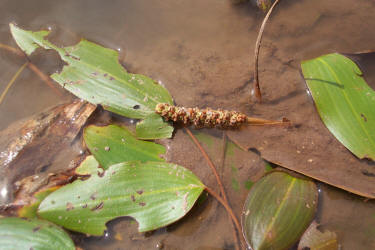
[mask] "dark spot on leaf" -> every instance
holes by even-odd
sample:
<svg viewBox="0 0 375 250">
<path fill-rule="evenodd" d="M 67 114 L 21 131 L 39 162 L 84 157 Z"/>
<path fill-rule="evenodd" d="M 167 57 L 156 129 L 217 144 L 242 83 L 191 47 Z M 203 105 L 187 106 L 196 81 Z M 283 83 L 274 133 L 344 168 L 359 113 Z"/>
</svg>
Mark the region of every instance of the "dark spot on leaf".
<svg viewBox="0 0 375 250">
<path fill-rule="evenodd" d="M 90 198 L 91 200 L 95 200 L 96 199 L 96 195 L 98 194 L 95 193 L 91 195 Z"/>
<path fill-rule="evenodd" d="M 98 75 L 98 72 L 92 72 L 91 74 L 95 76 Z"/>
<path fill-rule="evenodd" d="M 99 172 L 101 171 L 97 171 L 99 177 L 103 177 L 105 173 L 105 171 Z"/>
<path fill-rule="evenodd" d="M 53 200 L 51 200 L 51 204 L 55 204 L 55 201 Z"/>
<path fill-rule="evenodd" d="M 363 114 L 361 112 L 361 116 L 366 123 L 367 121 L 367 117 Z"/>
<path fill-rule="evenodd" d="M 109 146 L 105 146 L 104 150 L 106 151 L 110 151 L 110 147 Z"/>
<path fill-rule="evenodd" d="M 91 209 L 91 211 L 94 211 L 102 209 L 104 205 L 104 202 L 102 202 L 100 203 Z"/>
<path fill-rule="evenodd" d="M 77 196 L 78 199 L 80 199 L 80 196 Z"/>
<path fill-rule="evenodd" d="M 104 77 L 107 77 L 109 75 L 106 73 L 105 72 Z"/>
<path fill-rule="evenodd" d="M 81 207 L 83 208 L 87 208 L 87 206 L 89 205 L 85 204 Z"/>
<path fill-rule="evenodd" d="M 136 191 L 139 195 L 142 195 L 144 191 L 143 190 L 140 190 Z"/>
<path fill-rule="evenodd" d="M 114 171 L 113 170 L 112 175 L 116 174 L 116 171 Z"/>
<path fill-rule="evenodd" d="M 41 226 L 38 226 L 32 229 L 32 230 L 34 233 L 40 230 L 41 228 Z"/>
<path fill-rule="evenodd" d="M 136 110 L 140 108 L 140 105 L 135 105 L 134 104 L 133 109 L 137 109 Z"/>
<path fill-rule="evenodd" d="M 70 56 L 71 58 L 75 60 L 78 60 L 79 62 L 80 58 L 72 55 L 70 55 Z"/>
<path fill-rule="evenodd" d="M 108 79 L 110 80 L 114 80 L 115 78 L 112 77 L 112 76 Z"/>
<path fill-rule="evenodd" d="M 135 195 L 131 195 L 131 199 L 134 203 L 136 201 L 135 197 L 133 196 Z"/>
<path fill-rule="evenodd" d="M 30 247 L 29 250 L 34 250 L 33 247 Z"/>
<path fill-rule="evenodd" d="M 67 201 L 66 207 L 66 211 L 69 211 L 74 209 L 74 205 L 72 203 L 68 202 Z"/>
<path fill-rule="evenodd" d="M 139 205 L 141 206 L 145 206 L 147 204 L 143 202 L 140 202 Z"/>
</svg>

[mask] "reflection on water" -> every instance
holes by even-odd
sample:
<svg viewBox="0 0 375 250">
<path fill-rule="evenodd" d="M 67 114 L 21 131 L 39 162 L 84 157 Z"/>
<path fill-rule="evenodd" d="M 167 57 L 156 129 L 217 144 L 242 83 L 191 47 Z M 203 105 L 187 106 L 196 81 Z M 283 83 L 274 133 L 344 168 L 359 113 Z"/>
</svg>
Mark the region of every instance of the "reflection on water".
<svg viewBox="0 0 375 250">
<path fill-rule="evenodd" d="M 41 28 L 52 28 L 51 40 L 62 45 L 73 44 L 83 37 L 119 51 L 121 61 L 129 71 L 145 74 L 165 84 L 178 105 L 236 109 L 246 109 L 251 88 L 253 48 L 263 13 L 249 4 L 233 6 L 226 0 L 158 0 L 72 1 L 51 1 L 1 0 L 0 5 L 0 43 L 16 46 L 9 33 L 8 22 L 15 22 L 22 27 L 37 30 Z M 375 49 L 375 33 L 371 31 L 375 25 L 375 3 L 370 0 L 315 0 L 285 1 L 280 3 L 271 17 L 265 32 L 260 57 L 260 77 L 264 82 L 278 84 L 278 77 L 268 78 L 281 64 L 290 66 L 290 71 L 298 70 L 300 60 L 335 51 L 351 52 Z M 77 237 L 78 245 L 90 249 L 153 249 L 232 249 L 234 244 L 226 212 L 210 197 L 180 221 L 168 227 L 145 235 L 137 233 L 137 224 L 130 219 L 123 218 L 110 222 L 107 237 Z M 344 249 L 366 249 L 375 248 L 374 215 L 374 202 L 364 202 L 361 198 L 323 186 L 320 220 L 324 227 L 336 232 Z M 0 106 L 0 130 L 14 121 L 38 112 L 70 98 L 69 94 L 60 97 L 32 72 L 26 68 Z M 198 152 L 179 130 L 170 146 L 168 159 L 189 168 L 199 165 L 201 169 L 207 168 Z M 25 60 L 0 49 L 0 92 Z M 61 68 L 62 64 L 54 53 L 41 50 L 30 57 L 31 61 L 45 73 L 50 74 Z M 233 202 L 235 211 L 240 211 L 248 189 L 241 188 L 239 194 L 242 199 Z M 215 185 L 209 172 L 200 170 L 196 174 L 207 183 Z M 231 177 L 223 175 L 227 190 L 232 190 Z M 262 162 L 255 159 L 243 167 L 252 168 Z M 7 188 L 0 190 L 0 196 L 7 196 Z M 217 155 L 215 164 L 220 166 L 220 156 Z"/>
</svg>

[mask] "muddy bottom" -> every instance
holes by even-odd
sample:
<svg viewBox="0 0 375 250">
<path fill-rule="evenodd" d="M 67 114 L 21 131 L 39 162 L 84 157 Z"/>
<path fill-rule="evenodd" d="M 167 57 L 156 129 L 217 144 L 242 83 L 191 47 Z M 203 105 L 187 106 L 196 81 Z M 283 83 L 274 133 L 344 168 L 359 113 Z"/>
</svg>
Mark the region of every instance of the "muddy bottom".
<svg viewBox="0 0 375 250">
<path fill-rule="evenodd" d="M 174 0 L 62 1 L 22 1 L 0 0 L 0 43 L 16 47 L 9 31 L 8 22 L 15 22 L 22 28 L 36 30 L 48 28 L 52 30 L 51 41 L 61 45 L 75 44 L 81 37 L 119 51 L 121 63 L 131 72 L 144 74 L 164 84 L 178 105 L 232 109 L 254 116 L 270 119 L 279 119 L 284 116 L 304 123 L 297 111 L 303 108 L 309 111 L 304 114 L 316 124 L 321 123 L 300 73 L 300 61 L 336 51 L 350 53 L 375 49 L 375 33 L 371 32 L 375 26 L 375 2 L 371 0 L 282 0 L 272 14 L 264 34 L 260 56 L 260 78 L 265 104 L 254 104 L 250 97 L 253 78 L 253 54 L 255 42 L 264 13 L 249 3 L 232 6 L 229 0 L 198 0 L 178 1 Z M 144 234 L 137 233 L 137 223 L 130 218 L 120 218 L 107 223 L 108 229 L 104 237 L 88 237 L 73 233 L 77 246 L 87 249 L 235 249 L 231 225 L 225 210 L 211 197 L 204 194 L 194 208 L 181 220 L 165 228 Z M 342 249 L 375 249 L 375 202 L 322 183 L 317 182 L 321 190 L 317 218 L 323 227 L 336 233 Z M 260 178 L 267 165 L 261 157 L 258 145 L 251 151 L 242 151 L 231 142 L 231 138 L 217 130 L 199 130 L 194 132 L 210 155 L 222 178 L 233 210 L 239 217 L 251 183 Z M 0 130 L 4 129 L 13 122 L 40 112 L 57 104 L 71 100 L 72 96 L 56 86 L 57 91 L 49 87 L 30 68 L 26 68 L 14 83 L 0 107 Z M 167 160 L 191 169 L 208 187 L 217 188 L 215 179 L 201 154 L 183 129 L 178 129 L 173 139 L 160 141 L 168 148 Z M 18 70 L 25 63 L 25 59 L 0 48 L 0 93 Z M 43 72 L 48 75 L 61 69 L 62 64 L 54 52 L 39 50 L 29 58 Z M 105 112 L 98 112 L 96 119 L 89 122 L 125 122 L 120 118 Z M 375 76 L 369 68 L 365 77 L 371 86 L 375 86 Z M 241 137 L 251 142 L 252 135 L 241 131 Z M 277 142 L 279 137 L 275 136 L 270 139 Z M 339 151 L 346 152 L 342 146 Z M 285 133 L 282 129 L 276 133 Z M 67 166 L 71 159 L 66 159 Z M 289 109 L 293 106 L 296 111 Z"/>
</svg>

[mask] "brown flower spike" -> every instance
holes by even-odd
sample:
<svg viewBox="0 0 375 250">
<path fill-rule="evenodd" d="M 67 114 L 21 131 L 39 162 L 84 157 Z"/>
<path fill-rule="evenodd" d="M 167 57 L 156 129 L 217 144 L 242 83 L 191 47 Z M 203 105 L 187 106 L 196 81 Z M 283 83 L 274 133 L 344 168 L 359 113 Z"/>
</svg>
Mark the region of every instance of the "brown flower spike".
<svg viewBox="0 0 375 250">
<path fill-rule="evenodd" d="M 209 108 L 204 109 L 179 107 L 165 103 L 160 103 L 156 105 L 155 112 L 162 116 L 166 121 L 170 120 L 174 122 L 180 122 L 186 125 L 194 124 L 196 127 L 201 128 L 205 127 L 236 128 L 243 124 L 248 123 L 256 125 L 273 124 L 280 124 L 286 122 L 285 120 L 281 121 L 272 121 L 261 119 L 248 117 L 244 114 L 236 111 L 218 110 L 213 110 Z"/>
</svg>

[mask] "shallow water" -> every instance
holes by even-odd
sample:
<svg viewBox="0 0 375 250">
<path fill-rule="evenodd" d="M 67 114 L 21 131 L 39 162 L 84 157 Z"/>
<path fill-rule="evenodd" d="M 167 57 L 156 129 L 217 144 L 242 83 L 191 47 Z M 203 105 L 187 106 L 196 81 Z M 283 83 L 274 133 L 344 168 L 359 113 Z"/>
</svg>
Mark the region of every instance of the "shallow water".
<svg viewBox="0 0 375 250">
<path fill-rule="evenodd" d="M 178 0 L 60 1 L 10 1 L 0 0 L 0 43 L 16 46 L 10 35 L 8 23 L 14 22 L 26 29 L 38 30 L 44 28 L 52 29 L 52 41 L 64 45 L 73 44 L 82 37 L 120 51 L 120 60 L 129 71 L 147 75 L 164 84 L 179 105 L 203 107 L 207 106 L 234 109 L 261 116 L 248 110 L 249 95 L 253 76 L 253 50 L 258 30 L 264 14 L 250 4 L 232 5 L 226 0 Z M 288 74 L 288 70 L 298 70 L 300 61 L 331 52 L 338 51 L 348 53 L 375 49 L 375 33 L 371 31 L 375 26 L 375 2 L 371 0 L 282 0 L 273 13 L 265 31 L 260 58 L 260 76 L 265 97 L 271 100 L 277 97 L 271 95 L 272 84 L 284 84 L 279 81 L 278 74 Z M 105 237 L 77 237 L 78 245 L 86 249 L 149 249 L 157 248 L 172 249 L 233 249 L 233 237 L 226 213 L 211 197 L 196 207 L 182 220 L 170 226 L 145 235 L 137 233 L 137 224 L 127 217 L 108 222 L 109 230 Z M 375 203 L 321 183 L 322 189 L 318 219 L 324 227 L 337 233 L 342 249 L 375 249 Z M 0 130 L 13 122 L 72 98 L 69 94 L 62 91 L 59 96 L 27 67 L 14 84 L 0 107 Z M 179 130 L 169 144 L 168 159 L 191 169 L 208 185 L 215 187 L 214 179 L 200 154 L 183 131 Z M 207 148 L 222 174 L 234 211 L 239 215 L 248 190 L 244 186 L 246 179 L 255 179 L 253 175 L 241 179 L 233 169 L 222 164 L 221 151 L 206 144 Z M 25 60 L 0 49 L 0 93 Z M 62 64 L 54 53 L 41 50 L 30 57 L 31 61 L 45 73 L 50 74 L 61 68 Z M 251 170 L 263 168 L 264 163 L 256 153 L 249 152 L 240 156 L 235 168 L 247 168 Z M 365 76 L 374 87 L 375 81 L 371 68 Z M 220 144 L 222 136 L 216 131 L 215 136 Z M 294 84 L 304 84 L 302 80 Z M 279 65 L 288 65 L 287 69 Z M 236 180 L 239 186 L 236 191 Z"/>
</svg>

